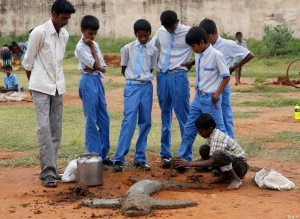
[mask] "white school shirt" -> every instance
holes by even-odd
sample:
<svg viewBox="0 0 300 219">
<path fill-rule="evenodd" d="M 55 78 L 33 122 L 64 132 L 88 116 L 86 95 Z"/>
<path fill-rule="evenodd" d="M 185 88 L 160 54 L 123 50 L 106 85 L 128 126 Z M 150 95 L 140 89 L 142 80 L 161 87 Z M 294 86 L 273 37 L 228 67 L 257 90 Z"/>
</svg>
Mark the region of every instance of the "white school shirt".
<svg viewBox="0 0 300 219">
<path fill-rule="evenodd" d="M 93 69 L 93 68 L 95 61 L 93 56 L 91 52 L 91 48 L 86 44 L 84 42 L 82 37 L 78 43 L 77 42 L 76 48 L 74 53 L 79 62 L 78 67 L 78 68 L 82 73 L 83 74 L 87 74 L 100 75 L 100 77 L 103 77 L 102 72 L 98 70 L 96 70 L 90 73 L 83 70 L 87 67 L 91 68 L 89 69 Z M 97 42 L 93 41 L 97 54 L 98 55 L 101 67 L 106 67 L 106 63 L 105 62 L 101 51 Z"/>
<path fill-rule="evenodd" d="M 150 72 L 151 69 L 155 69 L 157 66 L 158 51 L 155 47 L 148 43 L 146 43 L 144 48 L 143 49 L 142 67 L 140 77 L 136 78 L 134 73 L 135 73 L 136 62 L 137 56 L 139 52 L 139 48 L 140 42 L 136 40 L 124 46 L 121 50 L 121 65 L 123 66 L 127 66 L 125 71 L 125 75 L 126 79 L 132 80 L 147 81 L 151 81 L 153 78 L 153 73 Z"/>
<path fill-rule="evenodd" d="M 65 79 L 61 63 L 64 57 L 66 46 L 69 36 L 68 32 L 63 28 L 60 29 L 58 34 L 55 29 L 51 19 L 43 24 L 35 28 L 31 33 L 29 39 L 29 45 L 25 54 L 22 64 L 26 71 L 31 71 L 31 76 L 29 82 L 29 89 L 40 92 L 50 95 L 55 95 L 57 90 L 59 95 L 60 95 L 66 92 Z"/>
<path fill-rule="evenodd" d="M 237 45 L 241 46 L 247 49 L 248 49 L 246 41 L 242 40 L 242 42 L 239 42 L 238 40 L 236 41 Z"/>
<path fill-rule="evenodd" d="M 219 87 L 224 77 L 228 77 L 230 76 L 228 67 L 226 65 L 225 59 L 221 53 L 215 49 L 210 45 L 203 53 L 195 53 L 196 80 L 196 85 L 199 85 L 196 89 L 206 93 L 215 93 Z M 200 60 L 200 69 L 199 66 L 199 58 Z"/>
<path fill-rule="evenodd" d="M 235 41 L 224 39 L 223 38 L 219 36 L 217 40 L 212 46 L 223 54 L 224 57 L 228 68 L 234 65 L 234 63 L 238 62 L 245 58 L 250 52 L 249 50 L 241 46 L 237 45 L 237 44 Z"/>
<path fill-rule="evenodd" d="M 187 70 L 187 68 L 182 66 L 181 65 L 189 61 L 191 57 L 192 51 L 191 47 L 185 42 L 185 38 L 190 28 L 190 27 L 179 23 L 173 34 L 174 34 L 174 38 L 172 44 L 170 56 L 170 59 L 169 70 L 172 70 L 177 68 L 180 69 Z M 158 68 L 161 69 L 163 65 L 168 48 L 169 42 L 169 38 L 170 34 L 163 26 L 158 29 L 156 33 L 150 42 L 150 44 L 154 46 L 158 49 L 160 49 L 160 55 L 158 63 Z"/>
</svg>

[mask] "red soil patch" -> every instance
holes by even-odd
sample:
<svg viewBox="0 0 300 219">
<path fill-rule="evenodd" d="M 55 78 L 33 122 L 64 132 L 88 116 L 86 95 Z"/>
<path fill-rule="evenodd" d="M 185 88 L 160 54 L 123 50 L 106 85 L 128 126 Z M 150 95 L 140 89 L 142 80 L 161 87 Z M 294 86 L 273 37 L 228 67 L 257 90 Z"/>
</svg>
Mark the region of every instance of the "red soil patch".
<svg viewBox="0 0 300 219">
<path fill-rule="evenodd" d="M 153 168 L 150 172 L 135 171 L 130 168 L 126 167 L 123 173 L 112 173 L 111 170 L 104 173 L 104 186 L 86 188 L 74 183 L 59 183 L 58 188 L 52 189 L 45 188 L 41 186 L 41 182 L 37 180 L 39 167 L 21 168 L 0 168 L 0 183 L 1 191 L 0 196 L 1 200 L 0 213 L 4 218 L 75 218 L 91 218 L 93 215 L 99 218 L 124 218 L 118 210 L 100 209 L 93 209 L 81 205 L 83 197 L 114 198 L 122 197 L 131 185 L 130 177 L 141 178 L 154 178 L 167 179 L 168 171 L 160 169 L 157 154 L 154 161 L 150 162 Z M 249 172 L 243 181 L 243 185 L 238 191 L 226 191 L 226 184 L 217 185 L 211 190 L 162 191 L 154 195 L 156 198 L 165 199 L 189 199 L 198 202 L 199 206 L 183 209 L 157 210 L 147 217 L 149 218 L 200 218 L 223 218 L 286 218 L 290 215 L 299 216 L 299 190 L 284 192 L 267 190 L 258 188 L 252 181 L 253 172 Z M 291 178 L 295 183 L 299 185 L 300 181 L 299 173 L 300 167 L 299 163 L 277 162 L 259 159 L 254 159 L 249 162 L 251 166 L 260 167 L 275 168 L 287 177 Z M 172 181 L 194 181 L 200 180 L 206 182 L 213 177 L 209 173 L 205 173 L 200 176 L 192 170 L 188 172 L 171 178 Z"/>
<path fill-rule="evenodd" d="M 121 57 L 118 55 L 109 55 L 105 54 L 104 57 L 105 62 L 107 66 L 116 68 L 120 67 Z"/>
</svg>

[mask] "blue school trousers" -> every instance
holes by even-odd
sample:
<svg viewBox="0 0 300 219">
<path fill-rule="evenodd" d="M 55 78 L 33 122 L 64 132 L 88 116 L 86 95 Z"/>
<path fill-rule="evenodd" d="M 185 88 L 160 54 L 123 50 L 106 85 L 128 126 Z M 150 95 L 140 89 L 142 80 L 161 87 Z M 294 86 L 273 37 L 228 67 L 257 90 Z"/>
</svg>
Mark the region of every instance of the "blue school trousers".
<svg viewBox="0 0 300 219">
<path fill-rule="evenodd" d="M 204 93 L 199 91 L 195 95 L 194 99 L 190 107 L 189 111 L 189 115 L 186 123 L 184 129 L 184 135 L 178 152 L 178 156 L 182 157 L 190 162 L 192 159 L 192 150 L 194 142 L 198 132 L 196 128 L 195 123 L 198 117 L 205 113 L 210 114 L 214 119 L 216 123 L 216 128 L 217 128 L 226 134 L 225 124 L 224 126 L 221 104 L 222 104 L 222 97 L 219 97 L 218 106 L 217 110 L 211 101 L 213 93 Z"/>
<path fill-rule="evenodd" d="M 118 146 L 113 162 L 119 162 L 123 164 L 125 161 L 125 157 L 129 151 L 130 145 L 136 126 L 137 121 L 139 128 L 139 133 L 138 138 L 136 144 L 136 148 L 134 158 L 134 163 L 146 163 L 146 155 L 147 139 L 149 132 L 151 128 L 151 117 L 153 98 L 153 87 L 152 82 L 148 81 L 148 82 L 131 81 L 127 80 L 126 85 L 124 91 L 124 118 L 122 122 L 120 134 L 118 142 Z"/>
<path fill-rule="evenodd" d="M 228 84 L 222 93 L 222 108 L 224 124 L 227 132 L 230 137 L 234 139 L 234 131 L 233 118 L 233 114 L 231 106 L 231 88 L 230 84 Z"/>
<path fill-rule="evenodd" d="M 108 154 L 110 146 L 109 135 L 109 129 L 110 121 L 108 113 L 106 104 L 104 87 L 101 80 L 100 75 L 86 74 L 82 74 L 79 84 L 79 95 L 82 101 L 83 105 L 83 109 L 86 120 L 85 129 L 85 139 L 86 149 L 88 153 L 98 153 L 103 160 L 107 160 L 108 158 L 107 154 Z"/>
<path fill-rule="evenodd" d="M 181 135 L 181 140 L 184 134 L 184 126 L 187 120 L 188 115 L 189 111 L 189 106 L 190 92 L 189 83 L 186 70 L 173 71 L 159 72 L 157 76 L 157 92 L 159 104 L 161 111 L 162 128 L 161 129 L 161 149 L 160 156 L 166 158 L 173 157 L 170 149 L 171 145 L 172 118 L 173 110 L 174 109 L 175 114 L 179 123 Z"/>
</svg>

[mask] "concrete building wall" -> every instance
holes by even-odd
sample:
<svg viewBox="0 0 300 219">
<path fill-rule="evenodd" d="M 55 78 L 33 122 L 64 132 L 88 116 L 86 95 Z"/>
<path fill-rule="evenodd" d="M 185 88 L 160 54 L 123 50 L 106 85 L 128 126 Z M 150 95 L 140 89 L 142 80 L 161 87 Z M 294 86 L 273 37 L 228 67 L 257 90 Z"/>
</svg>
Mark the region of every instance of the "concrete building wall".
<svg viewBox="0 0 300 219">
<path fill-rule="evenodd" d="M 163 10 L 170 9 L 175 10 L 183 23 L 190 25 L 198 25 L 200 21 L 206 17 L 216 20 L 219 30 L 227 33 L 233 34 L 238 31 L 242 31 L 245 37 L 261 38 L 263 34 L 263 29 L 265 25 L 275 25 L 279 24 L 287 27 L 294 31 L 294 37 L 300 38 L 300 0 L 180 0 L 78 0 L 70 0 L 75 6 L 77 10 L 76 14 L 72 16 L 67 28 L 70 34 L 77 35 L 80 33 L 79 24 L 83 15 L 90 14 L 97 16 L 101 23 L 100 34 L 107 36 L 133 36 L 133 23 L 140 18 L 145 18 L 151 23 L 154 31 L 160 26 L 159 16 Z M 32 28 L 41 24 L 50 18 L 50 10 L 53 0 L 0 0 L 0 32 L 2 36 L 13 34 L 17 35 L 24 33 Z"/>
</svg>

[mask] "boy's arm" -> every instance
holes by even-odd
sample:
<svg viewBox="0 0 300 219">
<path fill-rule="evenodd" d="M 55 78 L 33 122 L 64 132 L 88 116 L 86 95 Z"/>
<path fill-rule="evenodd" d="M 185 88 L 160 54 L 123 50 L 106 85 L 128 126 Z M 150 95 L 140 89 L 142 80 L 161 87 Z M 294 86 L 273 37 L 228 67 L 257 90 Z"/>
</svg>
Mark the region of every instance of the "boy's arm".
<svg viewBox="0 0 300 219">
<path fill-rule="evenodd" d="M 220 74 L 220 75 L 223 79 L 216 92 L 213 94 L 212 99 L 212 103 L 214 104 L 215 108 L 218 108 L 218 103 L 219 97 L 222 93 L 227 85 L 229 83 L 230 79 L 229 69 L 227 68 L 225 60 L 222 54 L 218 54 L 220 55 L 216 55 L 216 62 L 218 70 Z"/>
<path fill-rule="evenodd" d="M 173 164 L 174 168 L 185 167 L 212 167 L 214 165 L 215 161 L 213 157 L 210 157 L 210 159 L 206 160 L 189 161 L 188 161 L 183 158 L 179 157 L 175 157 L 173 158 L 172 159 L 172 166 Z"/>
<path fill-rule="evenodd" d="M 150 44 L 154 46 L 159 50 L 160 49 L 160 45 L 158 37 L 158 30 L 155 35 L 153 37 L 150 42 Z"/>
<path fill-rule="evenodd" d="M 230 80 L 230 76 L 225 76 L 227 77 L 223 77 L 223 79 L 217 90 L 212 97 L 212 102 L 217 110 L 218 107 L 218 103 L 219 97 L 222 93 L 229 82 Z"/>
<path fill-rule="evenodd" d="M 231 73 L 238 68 L 241 67 L 255 57 L 253 53 L 249 51 L 249 54 L 243 59 L 239 62 L 234 65 L 235 66 L 230 67 L 230 73 Z"/>
<path fill-rule="evenodd" d="M 125 71 L 127 67 L 129 59 L 129 50 L 127 46 L 124 46 L 121 50 L 121 65 L 122 67 L 121 72 L 124 77 L 125 75 Z"/>
<path fill-rule="evenodd" d="M 6 88 L 6 92 L 13 91 L 18 91 L 18 84 L 16 85 L 12 88 L 10 89 Z"/>
<path fill-rule="evenodd" d="M 157 68 L 158 56 L 158 50 L 155 48 L 153 56 L 151 58 L 151 64 L 150 71 L 152 74 L 154 68 L 155 70 Z"/>
<path fill-rule="evenodd" d="M 23 59 L 22 65 L 24 68 L 26 72 L 26 75 L 29 81 L 31 74 L 31 70 L 33 69 L 35 58 L 38 52 L 42 45 L 44 37 L 42 32 L 38 30 L 39 31 L 35 31 L 33 30 L 29 38 L 29 45 Z"/>
<path fill-rule="evenodd" d="M 127 67 L 128 66 L 122 66 L 121 72 L 124 77 L 125 75 L 125 71 Z"/>
<path fill-rule="evenodd" d="M 83 42 L 89 46 L 91 50 L 91 56 L 93 57 L 86 56 L 88 57 L 85 57 L 81 56 L 81 58 L 77 57 L 80 61 L 88 67 L 93 69 L 98 70 L 104 73 L 106 72 L 106 68 L 102 67 L 98 55 L 95 43 L 91 40 L 86 38 L 83 38 Z M 89 60 L 89 62 L 88 64 L 83 61 L 87 58 L 91 58 L 94 60 Z M 79 52 L 78 50 L 78 56 L 80 56 L 81 49 Z M 81 54 L 82 55 L 83 55 L 85 54 Z"/>
</svg>

